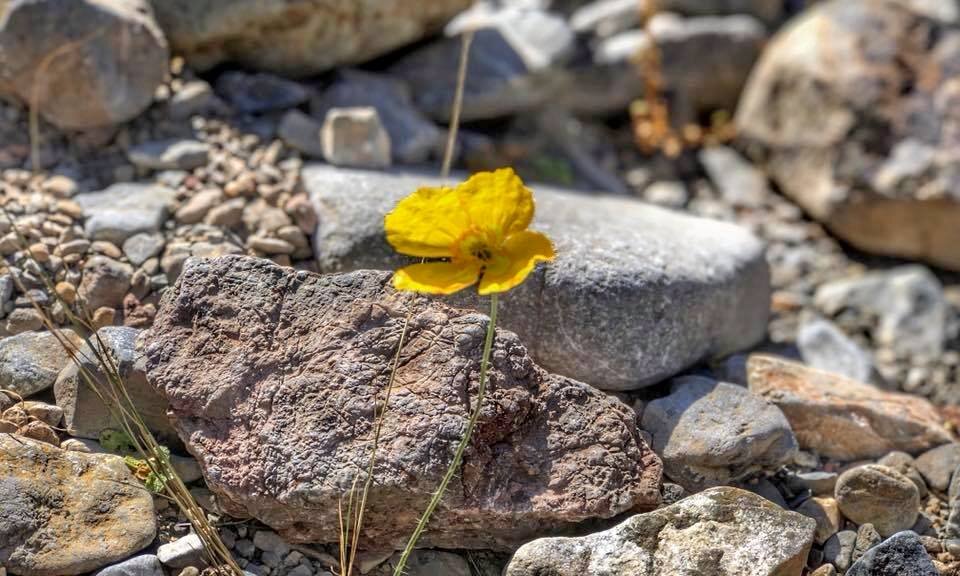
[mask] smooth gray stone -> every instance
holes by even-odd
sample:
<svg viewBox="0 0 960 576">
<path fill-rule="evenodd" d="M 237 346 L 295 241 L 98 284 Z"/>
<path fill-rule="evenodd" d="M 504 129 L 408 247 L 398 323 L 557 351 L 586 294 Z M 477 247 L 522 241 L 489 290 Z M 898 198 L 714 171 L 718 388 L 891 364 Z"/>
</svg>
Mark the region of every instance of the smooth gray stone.
<svg viewBox="0 0 960 576">
<path fill-rule="evenodd" d="M 162 565 L 157 556 L 150 554 L 136 556 L 119 563 L 107 567 L 94 574 L 94 576 L 164 576 Z"/>
<path fill-rule="evenodd" d="M 548 266 L 541 265 L 522 285 L 501 297 L 500 325 L 519 334 L 533 356 L 544 368 L 610 390 L 630 390 L 656 383 L 707 357 L 721 356 L 750 347 L 765 337 L 770 292 L 769 275 L 763 244 L 743 228 L 720 222 L 687 216 L 628 199 L 584 194 L 536 185 L 537 214 L 532 228 L 548 233 L 556 246 L 558 258 Z M 412 261 L 395 253 L 385 241 L 382 219 L 396 202 L 419 187 L 440 185 L 438 178 L 420 175 L 340 169 L 321 164 L 306 166 L 302 176 L 320 220 L 314 239 L 317 261 L 322 272 L 396 268 Z M 490 304 L 468 289 L 453 297 L 453 303 L 486 312 Z"/>
<path fill-rule="evenodd" d="M 804 362 L 812 367 L 842 375 L 861 382 L 870 382 L 873 371 L 873 362 L 870 354 L 843 333 L 830 321 L 820 318 L 813 318 L 806 321 L 800 326 L 797 336 L 797 344 Z"/>
<path fill-rule="evenodd" d="M 86 233 L 91 240 L 106 240 L 120 247 L 127 238 L 139 233 L 150 233 L 159 231 L 168 213 L 169 207 L 175 200 L 175 191 L 164 186 L 132 183 L 118 183 L 100 191 L 77 195 L 74 199 L 83 207 Z"/>
</svg>

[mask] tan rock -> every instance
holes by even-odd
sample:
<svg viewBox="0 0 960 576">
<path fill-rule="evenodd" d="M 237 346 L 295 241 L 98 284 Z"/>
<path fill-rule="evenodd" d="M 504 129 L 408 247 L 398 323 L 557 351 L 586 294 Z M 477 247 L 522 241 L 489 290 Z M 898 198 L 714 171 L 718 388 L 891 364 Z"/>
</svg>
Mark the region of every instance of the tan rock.
<svg viewBox="0 0 960 576">
<path fill-rule="evenodd" d="M 20 576 L 50 576 L 83 574 L 124 559 L 151 543 L 156 533 L 156 522 L 152 495 L 138 484 L 120 457 L 63 450 L 25 437 L 0 434 L 0 563 L 13 574 Z"/>
<path fill-rule="evenodd" d="M 952 440 L 935 407 L 926 400 L 915 396 L 890 392 L 831 373 L 813 369 L 798 363 L 767 355 L 752 355 L 748 361 L 747 374 L 749 389 L 779 406 L 789 421 L 802 449 L 814 451 L 824 456 L 847 461 L 879 457 L 896 450 L 916 454 Z"/>
<path fill-rule="evenodd" d="M 889 467 L 871 464 L 854 468 L 845 472 L 839 477 L 835 491 L 836 501 L 844 516 L 858 524 L 872 524 L 882 537 L 888 537 L 913 526 L 919 513 L 920 501 L 918 490 L 912 481 L 904 475 Z"/>
<path fill-rule="evenodd" d="M 812 497 L 802 503 L 795 511 L 815 520 L 817 524 L 814 540 L 817 544 L 822 546 L 829 538 L 839 531 L 843 518 L 836 500 L 831 497 Z"/>
</svg>

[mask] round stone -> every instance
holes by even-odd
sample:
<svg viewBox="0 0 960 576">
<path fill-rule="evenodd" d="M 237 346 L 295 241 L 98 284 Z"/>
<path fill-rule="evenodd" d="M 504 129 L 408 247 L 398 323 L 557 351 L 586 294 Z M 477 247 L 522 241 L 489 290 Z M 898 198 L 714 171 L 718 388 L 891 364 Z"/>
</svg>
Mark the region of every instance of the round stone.
<svg viewBox="0 0 960 576">
<path fill-rule="evenodd" d="M 882 536 L 887 537 L 897 532 L 909 529 L 916 521 L 919 512 L 920 502 L 918 489 L 910 479 L 894 469 L 886 466 L 872 464 L 847 470 L 838 479 L 835 494 L 841 511 L 845 517 L 858 524 L 871 523 Z"/>
</svg>

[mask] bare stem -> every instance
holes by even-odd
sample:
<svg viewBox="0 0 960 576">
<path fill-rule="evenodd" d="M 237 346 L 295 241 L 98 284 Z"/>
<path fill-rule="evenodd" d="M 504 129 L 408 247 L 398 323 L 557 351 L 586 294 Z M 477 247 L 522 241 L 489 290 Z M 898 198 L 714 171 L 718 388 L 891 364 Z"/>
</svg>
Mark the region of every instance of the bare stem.
<svg viewBox="0 0 960 576">
<path fill-rule="evenodd" d="M 490 317 L 487 328 L 481 361 L 478 391 L 475 404 L 463 436 L 458 445 L 452 461 L 448 467 L 439 487 L 434 493 L 426 509 L 420 519 L 403 552 L 394 570 L 393 576 L 402 576 L 404 568 L 422 533 L 426 528 L 430 518 L 442 499 L 449 484 L 460 468 L 464 454 L 477 423 L 482 406 L 487 382 L 487 371 L 493 343 L 497 318 L 498 304 L 497 294 L 495 292 L 491 297 Z"/>
</svg>

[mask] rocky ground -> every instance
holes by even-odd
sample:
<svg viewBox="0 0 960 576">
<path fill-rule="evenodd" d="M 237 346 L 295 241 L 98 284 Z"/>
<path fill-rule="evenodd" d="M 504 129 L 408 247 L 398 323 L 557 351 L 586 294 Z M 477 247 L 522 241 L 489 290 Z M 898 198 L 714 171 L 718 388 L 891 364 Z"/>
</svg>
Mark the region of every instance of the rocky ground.
<svg viewBox="0 0 960 576">
<path fill-rule="evenodd" d="M 475 390 L 487 303 L 468 293 L 445 299 L 399 296 L 388 287 L 389 272 L 402 262 L 383 241 L 382 215 L 417 186 L 436 184 L 451 113 L 461 33 L 476 28 L 454 165 L 457 175 L 513 164 L 536 192 L 538 229 L 552 236 L 559 256 L 503 299 L 487 403 L 459 476 L 408 567 L 410 575 L 656 574 L 913 576 L 960 572 L 960 209 L 955 93 L 960 85 L 960 9 L 953 1 L 837 0 L 820 2 L 661 0 L 652 18 L 636 0 L 507 0 L 477 4 L 455 0 L 360 10 L 350 1 L 299 10 L 282 1 L 241 4 L 78 0 L 68 9 L 47 0 L 0 7 L 0 390 L 0 575 L 195 575 L 205 568 L 198 538 L 173 504 L 147 491 L 124 460 L 114 421 L 81 374 L 106 379 L 96 362 L 74 363 L 45 324 L 45 317 L 67 328 L 71 309 L 84 308 L 119 366 L 130 396 L 245 572 L 259 576 L 337 575 L 338 505 L 365 468 L 374 411 L 409 316 L 364 531 L 358 572 L 390 575 L 403 544 L 447 464 L 469 414 L 461 399 Z M 651 83 L 658 85 L 674 127 L 665 138 L 651 138 L 650 109 L 637 104 Z M 88 334 L 67 329 L 66 338 L 89 354 Z"/>
</svg>

